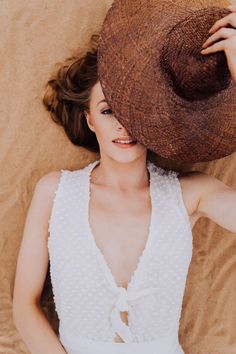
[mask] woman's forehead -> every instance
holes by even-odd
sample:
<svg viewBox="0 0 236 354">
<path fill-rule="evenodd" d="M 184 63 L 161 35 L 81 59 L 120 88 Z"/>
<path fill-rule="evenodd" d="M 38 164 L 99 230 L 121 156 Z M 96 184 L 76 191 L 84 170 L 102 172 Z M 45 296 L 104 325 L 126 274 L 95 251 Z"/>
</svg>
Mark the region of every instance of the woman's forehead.
<svg viewBox="0 0 236 354">
<path fill-rule="evenodd" d="M 97 104 L 101 101 L 106 102 L 105 96 L 104 96 L 100 82 L 98 82 L 93 86 L 92 93 L 92 99 L 93 99 L 95 104 Z"/>
</svg>

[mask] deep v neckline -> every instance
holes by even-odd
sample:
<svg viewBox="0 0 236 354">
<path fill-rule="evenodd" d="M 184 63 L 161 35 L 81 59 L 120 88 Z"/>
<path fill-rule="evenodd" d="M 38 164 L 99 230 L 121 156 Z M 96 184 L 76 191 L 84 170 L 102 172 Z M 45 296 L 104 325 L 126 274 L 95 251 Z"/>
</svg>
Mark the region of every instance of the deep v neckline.
<svg viewBox="0 0 236 354">
<path fill-rule="evenodd" d="M 149 186 L 149 194 L 151 202 L 151 219 L 150 217 L 148 236 L 143 250 L 138 258 L 138 261 L 129 281 L 126 288 L 118 285 L 112 272 L 110 267 L 107 262 L 101 250 L 98 246 L 94 237 L 92 230 L 90 226 L 89 215 L 89 209 L 91 193 L 90 182 L 91 184 L 91 175 L 93 170 L 100 161 L 101 160 L 96 160 L 87 166 L 87 176 L 86 174 L 88 185 L 87 192 L 86 215 L 86 224 L 88 237 L 92 246 L 95 250 L 95 252 L 101 263 L 102 268 L 110 284 L 116 291 L 121 288 L 128 291 L 137 279 L 139 273 L 140 273 L 143 264 L 145 260 L 146 255 L 149 251 L 153 233 L 153 223 L 155 208 L 153 194 L 153 176 L 151 166 L 151 162 L 147 160 L 147 166 L 149 173 L 150 177 Z"/>
</svg>

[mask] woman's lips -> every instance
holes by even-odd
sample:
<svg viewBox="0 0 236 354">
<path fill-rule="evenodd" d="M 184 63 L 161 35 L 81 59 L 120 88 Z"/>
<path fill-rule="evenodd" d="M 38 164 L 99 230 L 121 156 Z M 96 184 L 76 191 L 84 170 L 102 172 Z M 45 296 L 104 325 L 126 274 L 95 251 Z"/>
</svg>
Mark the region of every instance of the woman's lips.
<svg viewBox="0 0 236 354">
<path fill-rule="evenodd" d="M 116 147 L 125 148 L 130 148 L 136 145 L 138 143 L 136 142 L 128 143 L 124 143 L 112 142 L 116 145 L 118 146 Z"/>
</svg>

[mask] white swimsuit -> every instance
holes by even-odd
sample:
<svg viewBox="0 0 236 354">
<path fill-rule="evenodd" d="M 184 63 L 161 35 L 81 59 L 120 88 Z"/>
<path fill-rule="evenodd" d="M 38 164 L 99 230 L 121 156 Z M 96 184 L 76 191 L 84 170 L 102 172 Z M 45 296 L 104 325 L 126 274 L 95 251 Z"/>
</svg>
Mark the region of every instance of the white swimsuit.
<svg viewBox="0 0 236 354">
<path fill-rule="evenodd" d="M 60 178 L 55 195 L 48 229 L 49 233 L 48 244 L 50 267 L 50 272 L 55 305 L 60 322 L 59 326 L 60 340 L 68 354 L 179 354 L 184 353 L 179 343 L 178 336 L 179 323 L 187 274 L 192 255 L 192 233 L 188 215 L 183 201 L 181 187 L 177 176 L 178 172 L 164 170 L 148 160 L 147 165 L 150 175 L 150 194 L 152 206 L 152 214 L 148 237 L 145 247 L 127 288 L 118 287 L 111 271 L 101 251 L 98 247 L 92 234 L 88 218 L 88 209 L 90 197 L 90 186 L 91 172 L 101 160 L 97 160 L 82 169 L 73 171 L 61 170 Z M 120 311 L 128 311 L 128 326 L 121 320 Z M 114 342 L 117 333 L 125 342 Z"/>
</svg>

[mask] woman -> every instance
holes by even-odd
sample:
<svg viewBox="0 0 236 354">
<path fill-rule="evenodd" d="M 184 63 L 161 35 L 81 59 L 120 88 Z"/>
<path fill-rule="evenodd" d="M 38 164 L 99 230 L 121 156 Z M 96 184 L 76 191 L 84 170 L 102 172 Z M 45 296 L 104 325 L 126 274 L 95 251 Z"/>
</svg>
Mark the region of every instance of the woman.
<svg viewBox="0 0 236 354">
<path fill-rule="evenodd" d="M 17 265 L 13 303 L 13 311 L 15 324 L 30 351 L 35 354 L 40 353 L 81 353 L 151 353 L 160 354 L 183 353 L 178 341 L 178 323 L 188 266 L 191 259 L 191 230 L 200 217 L 207 217 L 228 230 L 236 232 L 235 212 L 236 192 L 217 179 L 200 172 L 193 172 L 177 177 L 177 173 L 156 167 L 147 160 L 147 149 L 132 138 L 114 116 L 104 97 L 100 84 L 97 80 L 96 49 L 92 48 L 84 58 L 72 58 L 59 71 L 56 78 L 48 82 L 52 90 L 51 95 L 45 97 L 44 103 L 55 121 L 63 126 L 69 138 L 74 144 L 86 147 L 92 151 L 100 153 L 100 159 L 77 171 L 54 171 L 42 177 L 37 183 L 27 217 Z M 211 35 L 204 46 L 203 55 L 224 50 L 232 76 L 236 82 L 236 30 L 225 26 L 236 27 L 236 7 L 231 7 L 232 13 L 215 23 L 211 30 Z M 59 340 L 40 309 L 39 302 L 47 270 L 50 255 L 51 273 L 56 308 L 61 323 Z"/>
</svg>

